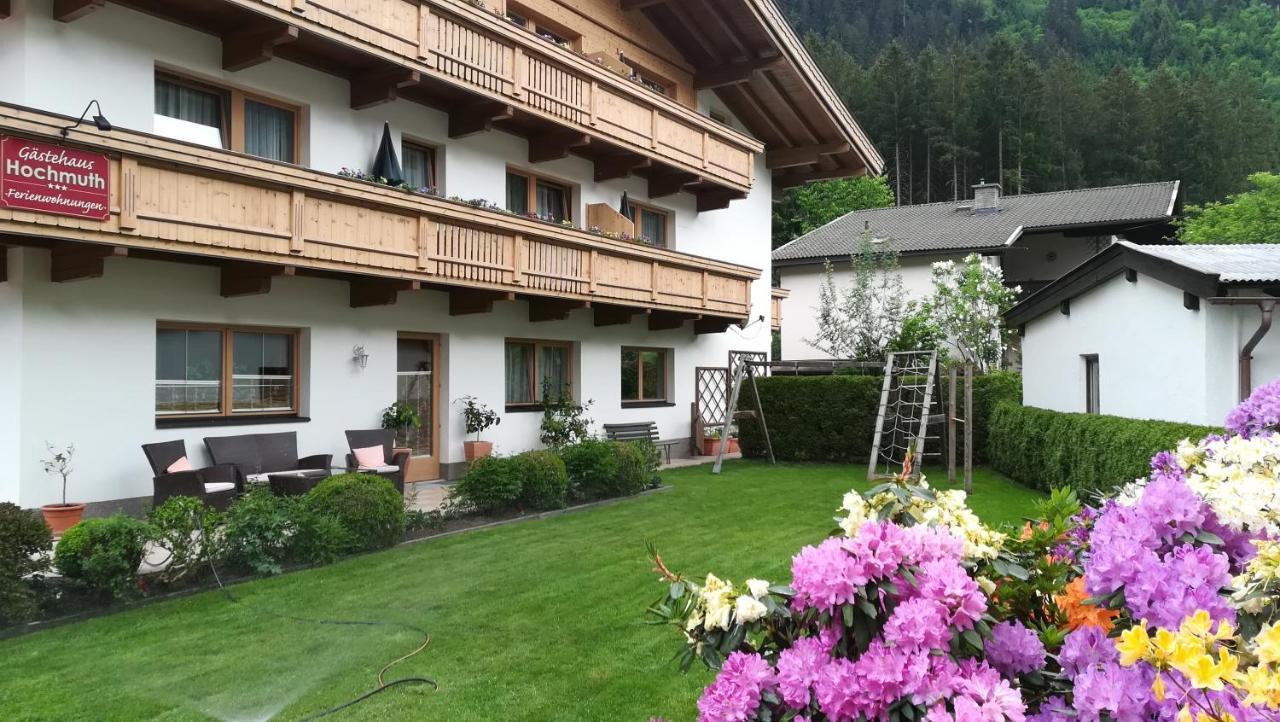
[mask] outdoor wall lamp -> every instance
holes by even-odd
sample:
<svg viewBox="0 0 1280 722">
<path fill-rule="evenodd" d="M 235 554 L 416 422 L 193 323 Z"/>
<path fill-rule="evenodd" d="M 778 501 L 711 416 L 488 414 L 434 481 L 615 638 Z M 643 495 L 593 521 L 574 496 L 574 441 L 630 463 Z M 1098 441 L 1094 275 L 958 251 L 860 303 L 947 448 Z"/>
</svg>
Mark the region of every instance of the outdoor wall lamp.
<svg viewBox="0 0 1280 722">
<path fill-rule="evenodd" d="M 86 106 L 79 119 L 73 124 L 60 129 L 60 133 L 63 138 L 67 138 L 71 130 L 83 124 L 89 112 L 90 108 L 97 107 L 98 113 L 92 117 L 92 121 L 99 131 L 106 132 L 112 131 L 113 127 L 109 121 L 103 116 L 101 107 L 98 101 L 94 99 Z"/>
<path fill-rule="evenodd" d="M 363 345 L 357 345 L 353 347 L 353 362 L 363 369 L 367 367 L 369 356 Z"/>
</svg>

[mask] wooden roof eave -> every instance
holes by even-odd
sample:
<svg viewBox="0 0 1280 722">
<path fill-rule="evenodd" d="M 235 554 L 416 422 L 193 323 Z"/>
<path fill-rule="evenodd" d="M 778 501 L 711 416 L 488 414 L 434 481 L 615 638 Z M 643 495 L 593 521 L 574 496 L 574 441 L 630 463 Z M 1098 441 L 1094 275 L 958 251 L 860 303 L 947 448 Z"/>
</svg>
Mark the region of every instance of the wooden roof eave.
<svg viewBox="0 0 1280 722">
<path fill-rule="evenodd" d="M 812 93 L 815 99 L 822 107 L 825 116 L 830 119 L 842 137 L 831 140 L 848 140 L 868 173 L 878 174 L 884 171 L 884 161 L 868 137 L 836 93 L 772 0 L 742 0 L 770 36 L 772 44 L 788 62 L 776 72 L 795 72 Z"/>
</svg>

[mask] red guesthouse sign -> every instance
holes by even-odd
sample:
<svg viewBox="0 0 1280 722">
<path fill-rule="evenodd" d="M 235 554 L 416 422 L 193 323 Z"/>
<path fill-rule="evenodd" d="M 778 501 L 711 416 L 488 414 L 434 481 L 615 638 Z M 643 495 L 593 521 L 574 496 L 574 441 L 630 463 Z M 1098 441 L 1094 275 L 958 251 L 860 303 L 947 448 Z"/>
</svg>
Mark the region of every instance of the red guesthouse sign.
<svg viewBox="0 0 1280 722">
<path fill-rule="evenodd" d="M 101 220 L 110 218 L 109 162 L 108 156 L 15 137 L 0 137 L 0 208 L 5 208 Z"/>
</svg>

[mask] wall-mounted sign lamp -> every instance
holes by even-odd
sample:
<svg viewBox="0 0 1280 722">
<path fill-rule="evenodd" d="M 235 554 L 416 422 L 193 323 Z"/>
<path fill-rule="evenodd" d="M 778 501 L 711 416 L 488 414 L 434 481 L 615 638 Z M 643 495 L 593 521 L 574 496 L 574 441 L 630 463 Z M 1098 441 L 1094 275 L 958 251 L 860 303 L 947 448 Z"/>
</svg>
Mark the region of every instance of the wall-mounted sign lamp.
<svg viewBox="0 0 1280 722">
<path fill-rule="evenodd" d="M 363 369 L 367 367 L 369 356 L 363 345 L 357 345 L 353 347 L 353 362 Z"/>
<path fill-rule="evenodd" d="M 60 133 L 64 139 L 68 137 L 70 131 L 84 123 L 85 119 L 88 115 L 90 108 L 97 107 L 98 112 L 92 117 L 92 121 L 98 130 L 104 132 L 108 132 L 113 130 L 113 125 L 103 116 L 100 104 L 95 98 L 86 106 L 80 117 L 74 124 L 61 128 Z"/>
</svg>

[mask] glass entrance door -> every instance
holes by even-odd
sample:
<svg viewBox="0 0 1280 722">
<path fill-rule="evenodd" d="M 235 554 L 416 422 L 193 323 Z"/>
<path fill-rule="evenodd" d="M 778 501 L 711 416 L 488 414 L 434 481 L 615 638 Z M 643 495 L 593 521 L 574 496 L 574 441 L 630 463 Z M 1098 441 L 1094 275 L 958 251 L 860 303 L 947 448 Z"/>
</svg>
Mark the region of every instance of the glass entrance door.
<svg viewBox="0 0 1280 722">
<path fill-rule="evenodd" d="M 437 409 L 438 383 L 437 368 L 439 339 L 433 336 L 405 334 L 398 339 L 397 358 L 397 400 L 408 404 L 416 410 L 423 424 L 417 429 L 410 431 L 407 446 L 412 449 L 413 457 L 405 481 L 418 481 L 438 479 L 440 469 L 438 451 L 438 414 Z M 402 438 L 398 443 L 406 442 Z"/>
</svg>

